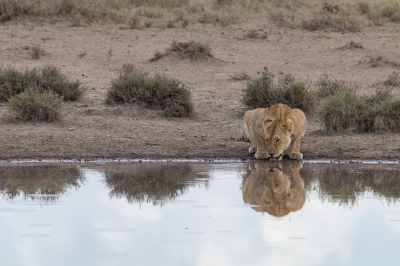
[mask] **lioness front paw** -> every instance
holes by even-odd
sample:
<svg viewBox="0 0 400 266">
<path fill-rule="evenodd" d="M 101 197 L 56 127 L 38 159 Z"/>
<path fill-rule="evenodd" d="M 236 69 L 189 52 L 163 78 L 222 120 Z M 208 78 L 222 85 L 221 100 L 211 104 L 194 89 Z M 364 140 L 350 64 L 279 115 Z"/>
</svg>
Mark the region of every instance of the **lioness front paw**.
<svg viewBox="0 0 400 266">
<path fill-rule="evenodd" d="M 249 153 L 252 154 L 256 153 L 257 149 L 253 147 L 250 147 L 249 149 Z"/>
<path fill-rule="evenodd" d="M 254 157 L 257 159 L 267 159 L 268 157 L 267 153 L 263 152 L 265 153 L 259 153 L 257 152 Z"/>
<path fill-rule="evenodd" d="M 298 160 L 302 160 L 303 158 L 303 154 L 301 153 L 290 153 L 289 156 L 290 159 Z"/>
</svg>

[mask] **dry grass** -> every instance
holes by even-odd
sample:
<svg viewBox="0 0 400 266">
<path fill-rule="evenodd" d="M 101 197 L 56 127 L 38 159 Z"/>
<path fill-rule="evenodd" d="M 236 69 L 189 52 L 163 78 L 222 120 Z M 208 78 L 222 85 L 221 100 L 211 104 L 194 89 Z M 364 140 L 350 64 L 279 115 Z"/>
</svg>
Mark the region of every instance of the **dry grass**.
<svg viewBox="0 0 400 266">
<path fill-rule="evenodd" d="M 361 0 L 339 0 L 331 4 L 324 3 L 319 0 L 272 0 L 268 1 L 250 0 L 206 0 L 202 1 L 188 0 L 103 0 L 99 1 L 95 0 L 63 0 L 59 1 L 51 0 L 32 1 L 28 0 L 0 0 L 0 23 L 24 17 L 38 17 L 42 18 L 58 16 L 66 17 L 71 22 L 71 26 L 79 26 L 85 23 L 95 23 L 99 21 L 113 21 L 119 23 L 128 23 L 132 16 L 143 17 L 155 27 L 164 27 L 168 21 L 183 21 L 183 17 L 191 18 L 190 23 L 209 23 L 221 26 L 226 26 L 239 23 L 250 18 L 266 18 L 277 26 L 296 28 L 302 27 L 312 30 L 325 29 L 330 28 L 334 30 L 357 31 L 361 30 L 364 25 L 383 25 L 387 23 L 400 23 L 400 5 L 397 1 L 389 0 L 375 0 L 369 1 Z M 175 18 L 179 14 L 180 20 Z"/>
<path fill-rule="evenodd" d="M 182 82 L 157 74 L 150 78 L 147 73 L 142 72 L 131 65 L 124 65 L 120 73 L 118 78 L 112 81 L 112 85 L 108 93 L 106 101 L 108 104 L 117 103 L 126 103 L 143 102 L 160 108 L 163 110 L 166 117 L 182 117 L 190 115 L 193 110 L 193 104 L 191 100 L 191 93 Z"/>
<path fill-rule="evenodd" d="M 267 33 L 262 30 L 251 30 L 245 34 L 245 37 L 249 38 L 249 39 L 264 40 L 268 38 L 268 33 Z"/>
<path fill-rule="evenodd" d="M 400 86 L 400 73 L 398 72 L 394 72 L 388 76 L 388 78 L 382 83 L 386 86 L 392 86 L 390 87 Z"/>
<path fill-rule="evenodd" d="M 200 60 L 208 60 L 214 58 L 212 54 L 211 49 L 208 44 L 204 44 L 197 42 L 193 41 L 189 42 L 178 42 L 174 41 L 171 45 L 164 53 L 156 52 L 154 56 L 150 61 L 155 61 L 160 59 L 165 56 L 173 54 L 182 59 L 189 59 L 193 61 Z"/>
<path fill-rule="evenodd" d="M 31 59 L 35 60 L 39 59 L 46 54 L 45 50 L 40 47 L 42 46 L 38 45 L 37 45 L 30 47 L 28 51 L 29 55 L 30 53 Z"/>
</svg>

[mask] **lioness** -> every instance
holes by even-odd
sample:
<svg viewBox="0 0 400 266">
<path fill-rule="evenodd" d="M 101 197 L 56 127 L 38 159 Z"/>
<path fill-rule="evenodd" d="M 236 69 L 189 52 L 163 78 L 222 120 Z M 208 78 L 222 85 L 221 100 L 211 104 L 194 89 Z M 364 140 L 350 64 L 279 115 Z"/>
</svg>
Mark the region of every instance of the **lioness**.
<svg viewBox="0 0 400 266">
<path fill-rule="evenodd" d="M 251 146 L 249 149 L 249 153 L 255 153 L 255 158 L 260 159 L 266 159 L 270 157 L 270 161 L 281 160 L 283 156 L 287 154 L 291 159 L 303 159 L 303 155 L 300 151 L 300 146 L 301 140 L 304 136 L 307 123 L 304 113 L 298 109 L 292 109 L 288 106 L 283 104 L 279 104 L 266 108 L 260 108 L 246 112 L 244 116 L 244 122 L 243 126 L 244 130 L 244 135 L 251 141 Z"/>
<path fill-rule="evenodd" d="M 300 210 L 304 205 L 306 197 L 304 182 L 299 173 L 301 166 L 302 165 L 294 162 L 285 164 L 283 170 L 277 165 L 271 168 L 264 162 L 262 162 L 253 164 L 246 177 L 244 178 L 242 188 L 244 203 L 251 204 L 253 209 L 258 212 L 266 212 L 277 217 L 281 217 L 293 212 Z"/>
</svg>

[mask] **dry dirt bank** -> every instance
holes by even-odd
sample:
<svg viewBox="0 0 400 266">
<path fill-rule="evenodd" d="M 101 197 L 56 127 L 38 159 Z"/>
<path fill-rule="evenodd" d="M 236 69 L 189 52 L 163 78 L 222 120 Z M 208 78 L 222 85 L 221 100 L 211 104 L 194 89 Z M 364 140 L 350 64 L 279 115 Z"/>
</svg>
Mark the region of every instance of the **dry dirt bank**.
<svg viewBox="0 0 400 266">
<path fill-rule="evenodd" d="M 378 64 L 377 68 L 368 64 L 369 56 L 382 56 L 394 62 L 400 62 L 400 26 L 365 28 L 362 33 L 317 32 L 283 29 L 270 26 L 264 21 L 256 21 L 242 25 L 223 28 L 217 27 L 190 26 L 186 29 L 153 29 L 133 30 L 123 29 L 118 25 L 98 25 L 70 28 L 67 24 L 43 25 L 33 23 L 0 25 L 0 62 L 20 69 L 48 64 L 56 65 L 72 79 L 80 79 L 89 89 L 80 101 L 66 103 L 64 123 L 58 124 L 9 123 L 3 118 L 0 122 L 0 158 L 91 158 L 106 157 L 149 158 L 248 157 L 248 143 L 236 140 L 242 136 L 242 114 L 244 110 L 240 103 L 242 91 L 247 82 L 230 79 L 236 74 L 245 73 L 253 77 L 266 66 L 274 72 L 283 71 L 309 82 L 315 87 L 315 83 L 323 73 L 327 73 L 333 78 L 360 85 L 365 93 L 374 91 L 374 84 L 383 80 L 396 69 L 396 64 Z M 142 106 L 105 106 L 104 99 L 111 79 L 117 77 L 117 70 L 125 63 L 130 63 L 151 73 L 161 72 L 185 82 L 192 89 L 195 112 L 191 117 L 182 119 L 165 119 L 161 112 L 147 109 Z M 322 127 L 313 114 L 307 114 L 309 126 L 301 147 L 305 159 L 324 158 L 398 159 L 400 152 L 400 134 L 358 134 L 324 136 L 316 133 Z M 167 57 L 155 62 L 148 62 L 156 51 L 163 52 L 174 41 L 198 41 L 210 45 L 217 60 L 204 62 L 193 62 L 172 57 Z M 243 37 L 248 30 L 263 28 L 269 35 L 267 40 L 253 41 Z M 48 53 L 39 60 L 32 60 L 24 47 L 39 44 Z M 362 43 L 364 49 L 343 49 L 350 41 Z M 7 107 L 4 103 L 0 105 L 0 117 L 4 116 Z M 85 54 L 81 59 L 78 54 Z M 400 88 L 395 88 L 397 95 Z"/>
</svg>

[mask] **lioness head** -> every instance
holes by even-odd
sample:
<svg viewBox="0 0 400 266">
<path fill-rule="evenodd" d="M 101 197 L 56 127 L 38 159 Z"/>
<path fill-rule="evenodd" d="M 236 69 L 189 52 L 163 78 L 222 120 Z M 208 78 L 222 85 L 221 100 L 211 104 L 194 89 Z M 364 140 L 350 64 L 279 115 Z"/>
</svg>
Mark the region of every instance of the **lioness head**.
<svg viewBox="0 0 400 266">
<path fill-rule="evenodd" d="M 293 122 L 290 118 L 286 122 L 274 121 L 273 122 L 271 118 L 267 118 L 263 123 L 264 133 L 266 146 L 266 150 L 269 157 L 274 158 L 281 161 L 283 155 L 283 151 L 287 149 L 291 142 L 291 135 L 293 127 Z"/>
<path fill-rule="evenodd" d="M 269 212 L 273 213 L 273 215 L 280 216 L 288 214 L 290 211 L 290 207 L 292 203 L 292 195 L 290 189 L 291 183 L 289 177 L 283 174 L 279 168 L 268 169 L 266 176 L 262 198 L 262 202 L 264 207 L 269 209 Z"/>
</svg>

